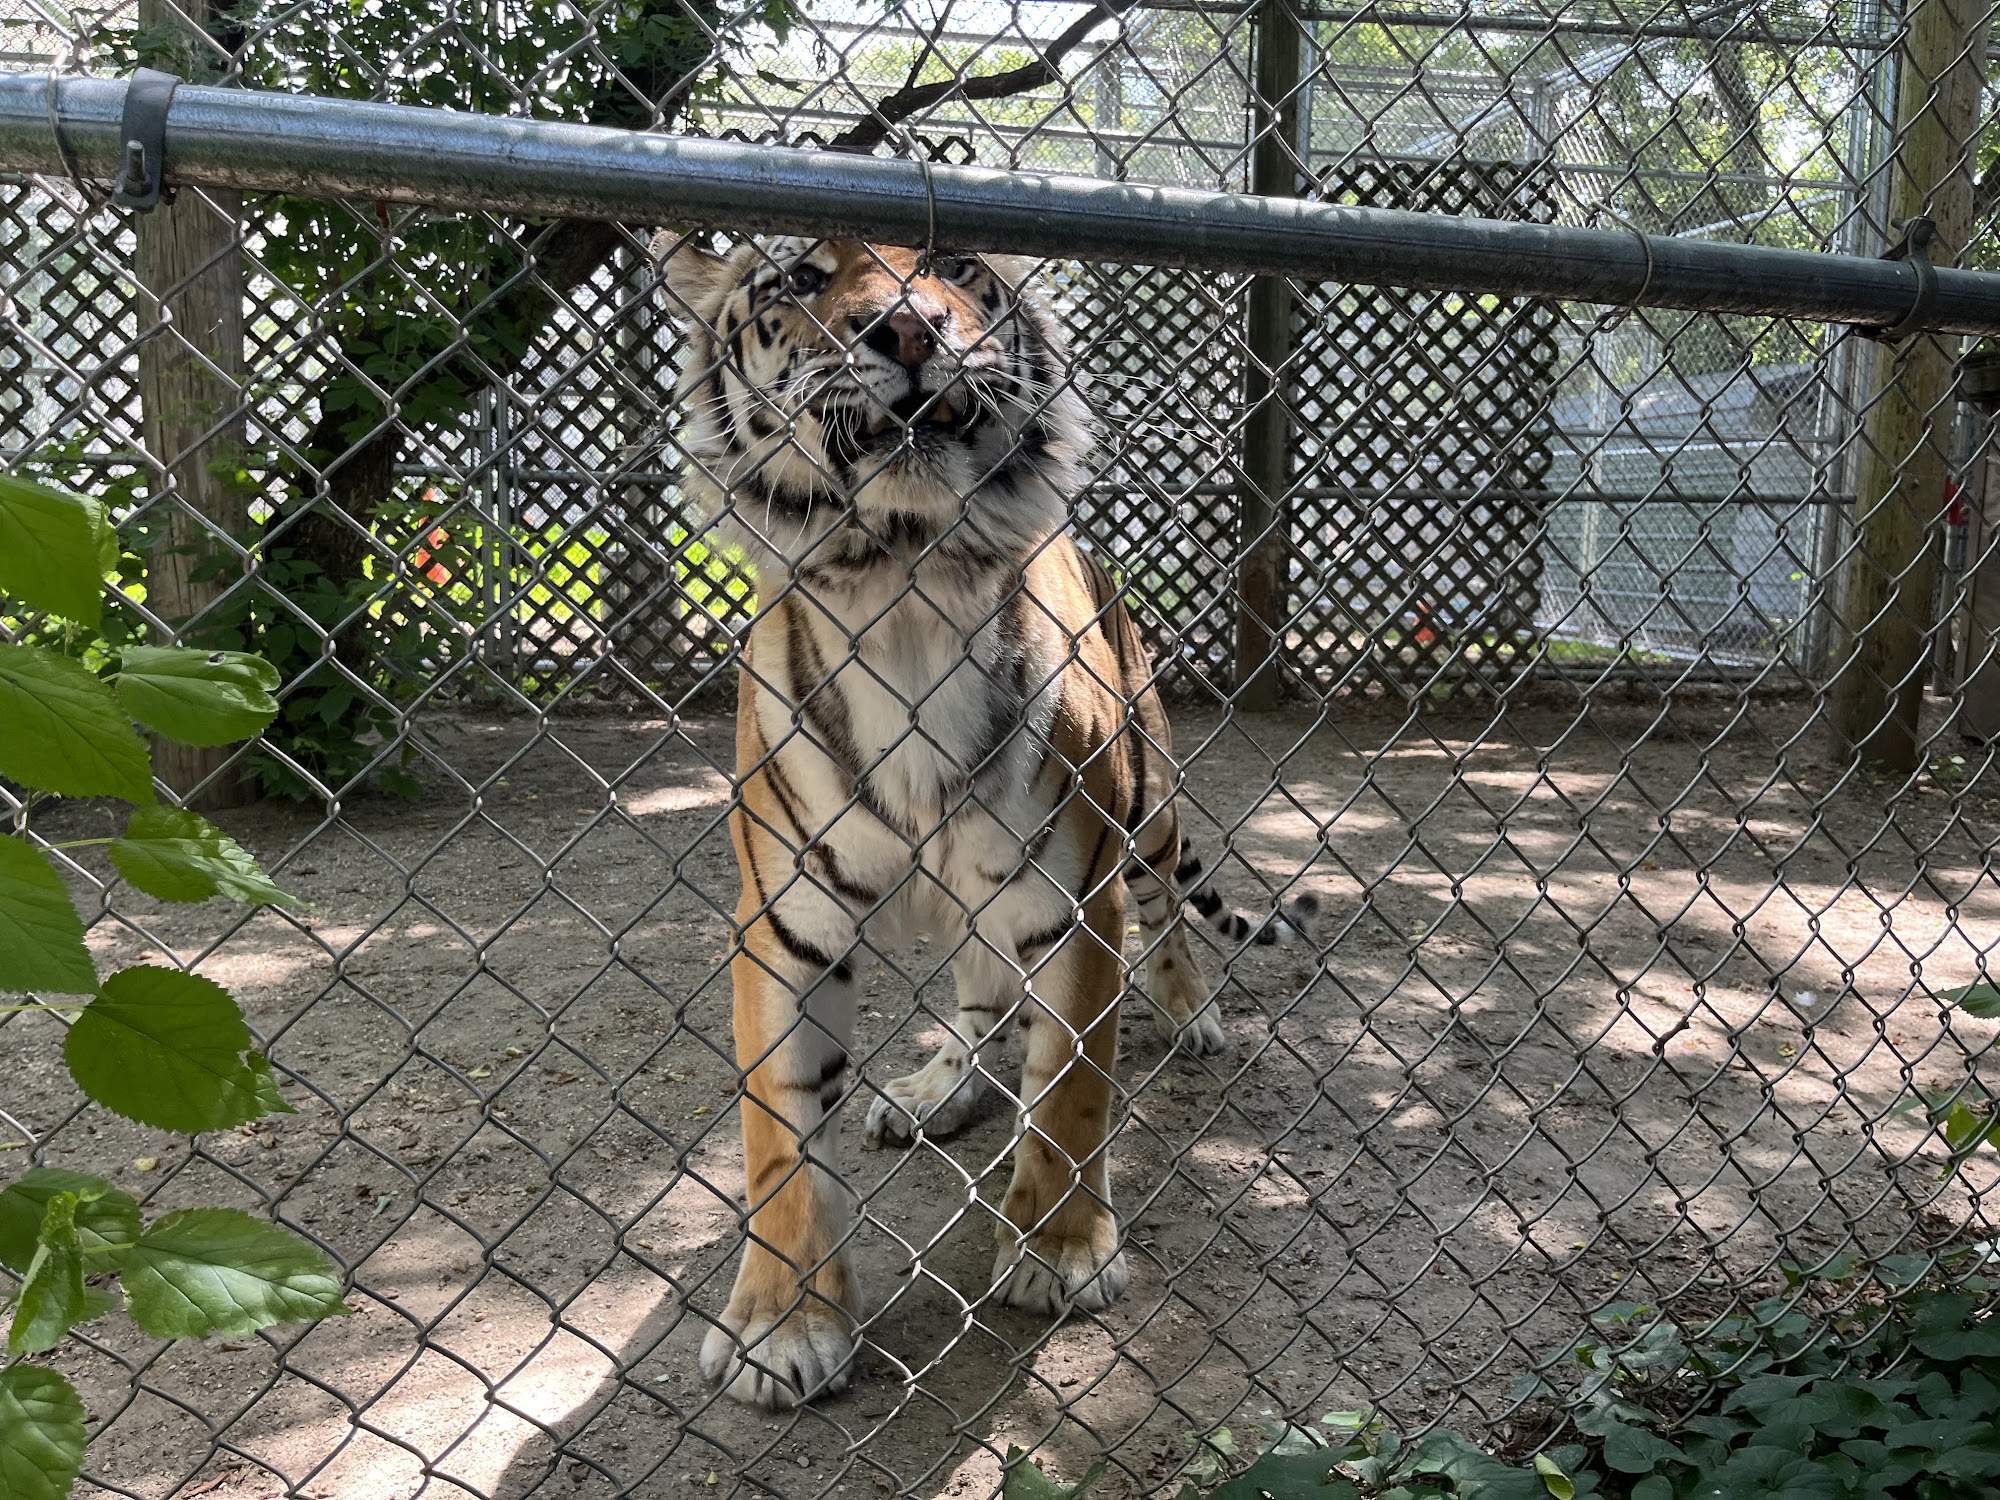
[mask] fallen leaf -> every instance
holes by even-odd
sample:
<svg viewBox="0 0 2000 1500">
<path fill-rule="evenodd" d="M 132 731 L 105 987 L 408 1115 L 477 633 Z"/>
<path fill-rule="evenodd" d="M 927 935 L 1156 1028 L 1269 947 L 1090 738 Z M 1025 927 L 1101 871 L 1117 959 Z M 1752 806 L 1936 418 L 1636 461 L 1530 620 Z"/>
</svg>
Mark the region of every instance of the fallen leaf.
<svg viewBox="0 0 2000 1500">
<path fill-rule="evenodd" d="M 467 1076 L 472 1079 L 481 1079 L 491 1076 L 490 1068 L 480 1066 L 470 1069 Z"/>
<path fill-rule="evenodd" d="M 134 1169 L 140 1172 L 151 1172 L 157 1169 L 159 1165 L 159 1158 L 152 1156 L 142 1156 L 134 1159 L 132 1163 Z"/>
</svg>

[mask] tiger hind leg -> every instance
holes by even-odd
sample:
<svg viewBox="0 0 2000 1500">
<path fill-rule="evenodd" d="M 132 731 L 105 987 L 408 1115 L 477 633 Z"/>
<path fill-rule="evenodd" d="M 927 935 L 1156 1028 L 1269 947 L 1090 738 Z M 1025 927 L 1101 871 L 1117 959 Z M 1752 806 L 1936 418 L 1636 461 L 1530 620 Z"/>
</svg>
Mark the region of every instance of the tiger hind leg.
<svg viewBox="0 0 2000 1500">
<path fill-rule="evenodd" d="M 938 1138 L 961 1129 L 974 1115 L 988 1090 L 989 1079 L 984 1060 L 1000 1043 L 1006 1019 L 1021 1001 L 1020 979 L 979 937 L 971 937 L 952 962 L 958 1009 L 945 1041 L 933 1058 L 919 1070 L 888 1082 L 870 1106 L 866 1123 L 866 1138 L 871 1147 L 898 1144 L 913 1139 L 919 1131 Z"/>
</svg>

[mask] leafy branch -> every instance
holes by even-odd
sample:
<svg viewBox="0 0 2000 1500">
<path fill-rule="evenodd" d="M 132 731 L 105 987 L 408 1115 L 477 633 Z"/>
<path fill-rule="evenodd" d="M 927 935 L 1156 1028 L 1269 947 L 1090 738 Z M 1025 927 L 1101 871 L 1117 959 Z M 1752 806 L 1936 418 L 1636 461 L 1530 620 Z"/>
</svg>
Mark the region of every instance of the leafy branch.
<svg viewBox="0 0 2000 1500">
<path fill-rule="evenodd" d="M 93 1102 L 154 1129 L 191 1134 L 291 1111 L 235 1000 L 213 980 L 164 966 L 136 964 L 99 981 L 75 906 L 49 847 L 29 842 L 28 817 L 40 794 L 118 797 L 135 805 L 120 836 L 106 842 L 114 868 L 135 888 L 168 902 L 198 902 L 220 894 L 251 904 L 293 902 L 231 836 L 193 812 L 156 804 L 150 754 L 134 723 L 179 742 L 214 747 L 257 735 L 277 713 L 278 674 L 262 659 L 241 652 L 126 646 L 107 675 L 52 645 L 0 644 L 0 775 L 27 789 L 0 841 L 0 993 L 28 996 L 0 1013 L 39 1012 L 63 1021 L 63 1058 L 73 1082 Z M 144 1333 L 168 1339 L 243 1335 L 274 1324 L 344 1314 L 340 1274 L 324 1252 L 270 1222 L 227 1207 L 186 1208 L 147 1222 L 138 1201 L 98 1176 L 38 1166 L 0 1191 L 0 1269 L 13 1283 L 0 1305 L 13 1304 L 0 1371 L 0 1495 L 7 1500 L 61 1500 L 82 1468 L 87 1439 L 83 1401 L 61 1372 L 23 1362 L 58 1348 L 77 1327 L 122 1309 Z M 64 643 L 104 655 L 102 575 L 117 559 L 117 543 L 103 505 L 0 474 L 0 589 L 21 609 L 65 620 Z M 90 997 L 81 1004 L 43 999 L 45 995 Z"/>
</svg>

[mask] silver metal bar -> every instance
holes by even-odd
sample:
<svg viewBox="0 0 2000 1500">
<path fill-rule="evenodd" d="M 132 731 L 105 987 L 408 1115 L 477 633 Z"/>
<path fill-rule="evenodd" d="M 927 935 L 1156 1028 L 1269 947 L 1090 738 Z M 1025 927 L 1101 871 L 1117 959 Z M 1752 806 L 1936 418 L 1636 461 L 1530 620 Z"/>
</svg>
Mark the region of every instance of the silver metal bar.
<svg viewBox="0 0 2000 1500">
<path fill-rule="evenodd" d="M 938 241 L 962 248 L 1432 289 L 1885 326 L 1901 320 L 1916 299 L 1916 272 L 1902 262 L 1528 223 L 1446 217 L 1131 183 L 939 165 L 931 167 Z M 167 128 L 168 176 L 175 184 L 417 203 L 428 207 L 921 243 L 927 232 L 925 170 L 916 163 L 430 109 L 188 85 L 176 92 Z M 49 90 L 82 173 L 101 180 L 117 171 L 123 81 L 0 74 L 0 168 L 49 174 L 65 171 L 50 120 Z M 1930 329 L 1947 334 L 2000 335 L 2000 275 L 1941 269 Z"/>
</svg>

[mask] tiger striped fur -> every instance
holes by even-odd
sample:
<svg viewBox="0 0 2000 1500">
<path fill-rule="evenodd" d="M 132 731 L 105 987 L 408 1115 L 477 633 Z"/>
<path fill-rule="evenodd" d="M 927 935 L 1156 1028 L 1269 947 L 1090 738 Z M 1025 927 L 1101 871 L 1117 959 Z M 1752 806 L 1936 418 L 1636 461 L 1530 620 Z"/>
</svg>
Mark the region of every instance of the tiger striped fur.
<svg viewBox="0 0 2000 1500">
<path fill-rule="evenodd" d="M 1109 576 L 1063 529 L 1091 436 L 1056 322 L 1007 261 L 781 238 L 715 256 L 684 239 L 665 254 L 667 287 L 688 329 L 681 443 L 723 538 L 744 548 L 758 575 L 759 605 L 741 654 L 737 739 L 740 795 L 729 822 L 743 880 L 732 974 L 750 1231 L 732 1297 L 703 1344 L 703 1370 L 735 1397 L 778 1409 L 847 1384 L 863 1307 L 845 1249 L 853 1214 L 838 1162 L 840 1105 L 862 1087 L 849 1077 L 857 963 L 890 923 L 925 927 L 954 958 L 958 1016 L 935 1058 L 874 1092 L 864 1132 L 878 1146 L 960 1127 L 997 1079 L 991 1065 L 1009 1022 L 1018 1021 L 1025 1051 L 1013 1176 L 996 1219 L 995 1296 L 1052 1315 L 1111 1303 L 1128 1279 L 1108 1189 L 1107 1147 L 1129 891 L 1148 953 L 1145 986 L 1161 1032 L 1197 1056 L 1222 1050 L 1225 1037 L 1182 916 L 1185 897 L 1238 942 L 1292 936 L 1310 904 L 1257 924 L 1227 911 L 1182 843 L 1168 728 L 1146 652 Z"/>
</svg>

